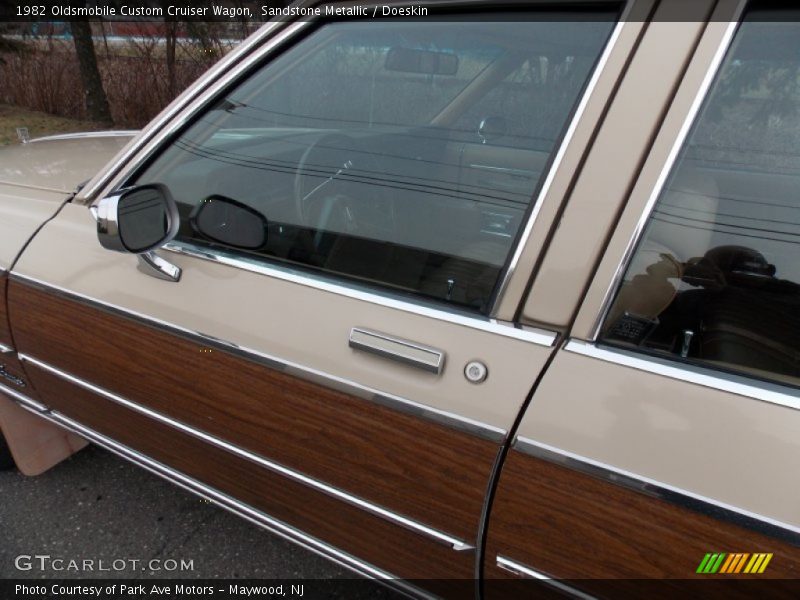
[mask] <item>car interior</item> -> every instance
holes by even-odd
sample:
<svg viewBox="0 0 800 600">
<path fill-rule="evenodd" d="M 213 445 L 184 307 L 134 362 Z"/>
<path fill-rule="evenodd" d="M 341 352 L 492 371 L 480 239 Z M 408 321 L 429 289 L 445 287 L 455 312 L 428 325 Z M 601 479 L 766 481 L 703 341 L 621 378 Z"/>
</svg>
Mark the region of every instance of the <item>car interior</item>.
<svg viewBox="0 0 800 600">
<path fill-rule="evenodd" d="M 229 93 L 175 141 L 173 149 L 138 177 L 138 182 L 166 183 L 178 202 L 183 220 L 178 241 L 214 246 L 254 261 L 266 257 L 288 265 L 329 273 L 477 311 L 487 312 L 495 286 L 557 142 L 613 22 L 600 19 L 591 34 L 562 39 L 578 30 L 573 23 L 544 23 L 453 23 L 412 32 L 408 24 L 394 24 L 381 36 L 375 26 L 320 29 L 320 51 L 293 50 L 294 56 L 278 58 L 243 87 Z M 256 208 L 268 222 L 264 247 L 256 249 L 221 243 L 192 227 L 191 212 L 213 194 Z M 398 81 L 413 92 L 408 98 L 393 99 Z M 336 76 L 350 84 L 323 79 L 332 67 L 343 71 Z M 472 28 L 474 35 L 465 42 L 458 26 Z M 281 110 L 292 93 L 291 114 Z M 322 73 L 311 68 L 319 62 L 328 66 Z M 538 107 L 541 114 L 530 117 L 532 106 Z M 321 83 L 310 88 L 311 76 Z"/>
</svg>

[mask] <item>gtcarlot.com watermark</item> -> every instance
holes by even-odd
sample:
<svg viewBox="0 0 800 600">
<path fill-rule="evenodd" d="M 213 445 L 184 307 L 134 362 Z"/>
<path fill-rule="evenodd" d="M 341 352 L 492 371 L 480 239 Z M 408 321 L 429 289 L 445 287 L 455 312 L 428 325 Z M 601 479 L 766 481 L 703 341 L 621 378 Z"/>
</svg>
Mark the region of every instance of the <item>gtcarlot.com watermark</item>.
<svg viewBox="0 0 800 600">
<path fill-rule="evenodd" d="M 84 573 L 140 571 L 149 572 L 189 572 L 194 570 L 194 560 L 178 559 L 154 559 L 121 558 L 107 559 L 83 558 L 78 559 L 58 557 L 42 554 L 29 555 L 23 554 L 15 557 L 14 566 L 19 571 Z"/>
</svg>

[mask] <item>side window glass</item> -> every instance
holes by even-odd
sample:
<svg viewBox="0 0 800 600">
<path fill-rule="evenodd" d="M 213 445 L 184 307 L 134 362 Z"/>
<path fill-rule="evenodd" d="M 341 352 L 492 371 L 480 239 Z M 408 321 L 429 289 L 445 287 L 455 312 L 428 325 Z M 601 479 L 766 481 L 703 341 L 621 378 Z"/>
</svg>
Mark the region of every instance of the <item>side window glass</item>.
<svg viewBox="0 0 800 600">
<path fill-rule="evenodd" d="M 615 24 L 616 12 L 603 10 L 479 16 L 457 22 L 425 20 L 340 22 L 323 25 L 221 98 L 136 177 L 135 183 L 166 184 L 179 204 L 183 223 L 176 242 L 202 246 L 248 261 L 279 263 L 485 313 L 548 163 Z"/>
<path fill-rule="evenodd" d="M 800 386 L 800 32 L 799 13 L 776 15 L 753 4 L 736 34 L 733 43 L 653 211 L 605 323 L 601 337 L 606 342 L 788 384 Z"/>
<path fill-rule="evenodd" d="M 543 150 L 552 146 L 560 136 L 560 129 L 573 107 L 570 101 L 576 89 L 580 89 L 586 72 L 591 68 L 592 57 L 568 55 L 562 51 L 556 54 L 535 54 L 527 57 L 496 86 L 465 112 L 458 122 L 459 129 L 467 133 L 480 132 L 481 123 L 489 120 L 500 121 L 505 135 L 498 135 L 482 142 L 508 147 L 533 150 Z"/>
</svg>

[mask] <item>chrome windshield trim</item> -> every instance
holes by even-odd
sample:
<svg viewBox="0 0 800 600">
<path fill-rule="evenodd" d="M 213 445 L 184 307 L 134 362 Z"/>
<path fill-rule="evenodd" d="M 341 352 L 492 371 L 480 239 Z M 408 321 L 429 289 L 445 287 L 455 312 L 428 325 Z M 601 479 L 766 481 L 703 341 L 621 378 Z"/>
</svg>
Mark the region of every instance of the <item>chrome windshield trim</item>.
<svg viewBox="0 0 800 600">
<path fill-rule="evenodd" d="M 366 386 L 354 381 L 296 363 L 186 328 L 52 284 L 15 272 L 10 277 L 41 289 L 123 317 L 132 319 L 144 324 L 188 339 L 241 357 L 296 377 L 346 393 L 364 400 L 382 405 L 394 410 L 421 418 L 497 443 L 502 443 L 507 436 L 508 430 L 488 424 Z"/>
<path fill-rule="evenodd" d="M 496 565 L 500 568 L 514 574 L 538 580 L 545 584 L 565 593 L 569 596 L 583 600 L 595 600 L 596 597 L 580 591 L 575 588 L 549 576 L 528 566 L 500 555 L 496 556 Z"/>
<path fill-rule="evenodd" d="M 622 258 L 604 294 L 598 315 L 592 329 L 590 338 L 593 342 L 598 339 L 603 324 L 610 310 L 614 298 L 635 251 L 640 241 L 655 205 L 672 170 L 682 147 L 692 127 L 727 54 L 739 25 L 741 17 L 748 0 L 739 0 L 735 15 L 735 20 L 728 24 L 722 39 L 714 55 L 682 125 L 636 225 L 628 241 Z"/>
<path fill-rule="evenodd" d="M 755 399 L 800 411 L 800 391 L 778 384 L 762 383 L 743 376 L 718 372 L 712 369 L 697 365 L 681 363 L 624 350 L 597 345 L 573 339 L 565 345 L 565 351 L 640 370 L 677 380 L 731 393 L 748 398 Z"/>
<path fill-rule="evenodd" d="M 377 505 L 268 459 L 139 404 L 129 400 L 25 354 L 18 354 L 20 360 L 31 364 L 57 377 L 80 387 L 128 409 L 136 412 L 229 453 L 249 461 L 258 466 L 266 469 L 366 511 L 376 516 L 434 540 L 457 551 L 472 550 L 474 546 L 466 542 Z"/>
<path fill-rule="evenodd" d="M 32 399 L 25 395 L 1 383 L 0 384 L 0 394 L 4 394 L 10 397 L 19 403 L 32 409 L 38 412 L 47 412 L 48 407 L 37 401 Z"/>
<path fill-rule="evenodd" d="M 537 328 L 522 329 L 511 325 L 503 324 L 495 319 L 463 314 L 401 300 L 390 294 L 361 288 L 334 281 L 334 277 L 308 273 L 299 269 L 248 259 L 223 250 L 210 250 L 194 244 L 180 241 L 172 241 L 163 248 L 172 252 L 221 264 L 347 297 L 438 320 L 546 347 L 553 347 L 558 337 L 557 333 Z"/>
<path fill-rule="evenodd" d="M 572 117 L 540 190 L 535 200 L 511 258 L 497 289 L 490 314 L 494 317 L 498 316 L 496 310 L 500 305 L 527 245 L 540 211 L 553 183 L 590 100 L 610 58 L 626 23 L 626 19 L 633 5 L 633 0 L 626 0 L 624 8 L 601 54 Z"/>
<path fill-rule="evenodd" d="M 107 174 L 97 183 L 80 191 L 79 198 L 84 200 L 109 195 L 115 187 L 128 177 L 155 153 L 166 139 L 174 134 L 206 106 L 216 99 L 217 94 L 275 49 L 299 32 L 311 25 L 312 21 L 289 22 L 273 21 L 268 23 L 247 39 L 235 50 L 221 61 L 191 87 L 185 97 L 179 97 L 174 106 L 169 107 L 153 120 L 139 141 L 117 158 L 105 170 Z M 261 47 L 250 50 L 262 42 L 264 38 L 286 25 Z"/>
<path fill-rule="evenodd" d="M 531 439 L 519 436 L 514 440 L 513 448 L 521 452 L 609 482 L 704 515 L 728 522 L 785 541 L 794 545 L 800 545 L 800 528 L 720 501 L 651 479 L 575 453 Z"/>
<path fill-rule="evenodd" d="M 218 506 L 314 553 L 335 562 L 341 566 L 365 577 L 391 581 L 391 585 L 400 585 L 406 590 L 418 593 L 416 588 L 399 580 L 395 576 L 362 561 L 275 518 L 143 454 L 119 443 L 92 429 L 56 411 L 37 415 L 88 440 L 97 445 L 176 485 L 213 503 Z"/>
<path fill-rule="evenodd" d="M 99 131 L 81 132 L 61 134 L 40 137 L 32 139 L 27 143 L 33 143 L 45 141 L 51 141 L 95 138 L 118 137 L 132 137 L 138 134 L 140 130 L 107 130 L 105 131 Z"/>
</svg>

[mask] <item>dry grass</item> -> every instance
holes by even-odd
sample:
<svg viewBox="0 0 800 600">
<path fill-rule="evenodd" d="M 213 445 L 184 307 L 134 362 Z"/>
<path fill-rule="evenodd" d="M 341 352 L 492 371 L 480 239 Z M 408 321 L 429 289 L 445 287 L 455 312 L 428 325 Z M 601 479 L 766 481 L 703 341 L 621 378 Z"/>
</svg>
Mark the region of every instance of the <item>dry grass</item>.
<svg viewBox="0 0 800 600">
<path fill-rule="evenodd" d="M 33 111 L 10 105 L 0 104 L 0 145 L 18 143 L 16 127 L 27 127 L 31 138 L 55 134 L 104 129 L 104 125 L 88 121 L 81 121 L 52 115 L 47 113 Z"/>
</svg>

